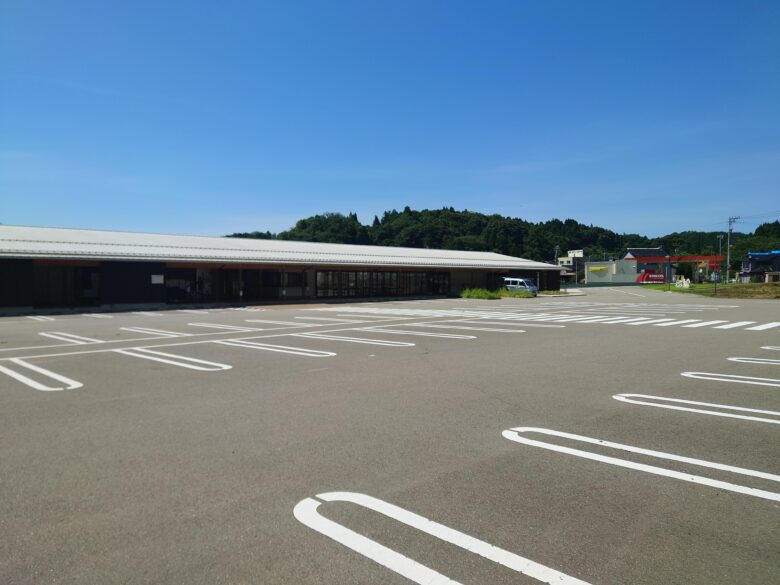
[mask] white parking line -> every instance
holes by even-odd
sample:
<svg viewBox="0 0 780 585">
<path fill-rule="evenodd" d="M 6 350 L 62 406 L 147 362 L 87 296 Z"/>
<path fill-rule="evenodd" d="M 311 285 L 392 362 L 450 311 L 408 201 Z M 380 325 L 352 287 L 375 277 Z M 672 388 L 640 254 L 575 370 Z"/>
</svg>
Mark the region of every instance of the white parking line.
<svg viewBox="0 0 780 585">
<path fill-rule="evenodd" d="M 186 309 L 180 309 L 182 310 L 177 310 L 177 312 L 182 312 L 194 314 L 208 314 L 208 311 L 204 310 Z"/>
<path fill-rule="evenodd" d="M 230 325 L 210 323 L 188 323 L 188 325 L 198 327 L 209 328 L 226 331 L 245 332 L 262 331 L 262 329 Z"/>
<path fill-rule="evenodd" d="M 772 350 L 780 351 L 780 346 L 762 346 L 761 349 Z"/>
<path fill-rule="evenodd" d="M 772 322 L 748 328 L 745 330 L 754 331 L 761 331 L 770 329 L 780 327 L 780 322 Z"/>
<path fill-rule="evenodd" d="M 749 357 L 728 357 L 728 361 L 743 363 L 757 364 L 770 365 L 780 365 L 780 359 L 759 358 Z"/>
<path fill-rule="evenodd" d="M 470 335 L 449 334 L 418 331 L 395 330 L 373 327 L 360 328 L 361 331 L 395 334 L 406 335 L 431 337 L 455 339 L 475 339 L 478 337 Z"/>
<path fill-rule="evenodd" d="M 88 313 L 86 314 L 82 314 L 81 316 L 93 318 L 104 319 L 109 319 L 114 318 L 110 315 L 101 314 L 93 313 Z"/>
<path fill-rule="evenodd" d="M 255 323 L 272 324 L 286 326 L 299 327 L 312 327 L 316 325 L 312 324 L 302 323 L 296 322 L 282 321 L 259 319 L 246 319 L 245 322 Z"/>
<path fill-rule="evenodd" d="M 754 413 L 780 417 L 780 412 L 747 408 L 729 405 L 724 405 L 665 397 L 640 394 L 617 394 L 612 397 L 619 401 L 634 404 L 644 405 L 668 409 L 692 412 L 716 416 L 726 417 L 773 424 L 780 424 L 780 418 L 773 419 L 754 416 L 736 414 L 728 412 L 720 412 L 710 409 L 719 409 L 729 411 Z M 707 407 L 703 409 L 665 404 L 652 401 L 661 401 Z M 637 400 L 638 397 L 647 400 Z"/>
<path fill-rule="evenodd" d="M 317 317 L 301 316 L 297 316 L 293 319 L 306 320 L 311 320 L 331 322 L 335 324 L 343 323 L 347 324 L 354 323 L 365 323 L 366 321 L 362 320 L 343 318 L 331 318 Z"/>
<path fill-rule="evenodd" d="M 118 349 L 112 350 L 118 353 L 125 355 L 168 364 L 199 371 L 222 371 L 232 369 L 230 365 L 207 361 L 189 357 L 157 351 L 138 347 L 140 348 Z"/>
<path fill-rule="evenodd" d="M 58 391 L 76 389 L 82 387 L 82 383 L 63 376 L 51 371 L 27 362 L 19 358 L 11 358 L 9 361 L 26 369 L 37 373 L 61 383 L 64 386 L 53 387 L 42 384 L 15 370 L 0 365 L 0 371 L 34 389 L 41 391 Z"/>
<path fill-rule="evenodd" d="M 371 339 L 352 337 L 312 333 L 301 333 L 297 334 L 291 334 L 291 336 L 320 340 L 337 341 L 362 344 L 374 345 L 392 347 L 412 347 L 416 344 L 409 342 L 392 341 L 377 339 Z"/>
<path fill-rule="evenodd" d="M 308 357 L 329 357 L 336 356 L 336 353 L 331 352 L 294 347 L 261 343 L 238 339 L 233 339 L 229 340 L 216 340 L 212 342 L 218 344 L 249 349 L 268 351 Z"/>
<path fill-rule="evenodd" d="M 605 290 L 607 290 L 615 292 L 617 292 L 630 295 L 635 296 L 646 298 L 648 296 L 632 292 L 622 290 L 614 288 L 609 288 Z"/>
<path fill-rule="evenodd" d="M 57 340 L 81 345 L 91 343 L 101 343 L 103 341 L 62 332 L 39 332 L 39 335 Z"/>
<path fill-rule="evenodd" d="M 659 327 L 664 327 L 677 325 L 681 325 L 687 323 L 695 323 L 701 320 L 697 319 L 688 319 L 686 320 L 677 320 L 670 322 L 656 324 L 652 326 Z"/>
<path fill-rule="evenodd" d="M 51 321 L 55 320 L 54 318 L 46 316 L 34 315 L 36 316 L 26 316 L 26 318 L 37 321 Z"/>
<path fill-rule="evenodd" d="M 526 331 L 521 329 L 512 329 L 494 328 L 478 327 L 455 325 L 445 325 L 430 323 L 404 323 L 403 326 L 412 326 L 430 328 L 455 329 L 462 330 L 509 333 L 526 333 Z"/>
<path fill-rule="evenodd" d="M 767 386 L 780 387 L 780 379 L 765 378 L 726 374 L 702 372 L 684 372 L 680 375 L 687 377 L 697 379 L 757 385 Z"/>
<path fill-rule="evenodd" d="M 755 321 L 738 321 L 740 322 L 729 323 L 725 325 L 720 325 L 712 328 L 715 329 L 731 329 L 755 323 Z"/>
<path fill-rule="evenodd" d="M 687 325 L 681 326 L 684 328 L 697 328 L 702 327 L 709 326 L 721 323 L 727 323 L 727 320 L 714 320 L 710 321 L 706 321 L 698 323 Z"/>
<path fill-rule="evenodd" d="M 164 316 L 164 314 L 162 313 L 157 312 L 141 311 L 137 311 L 132 313 L 136 315 L 147 316 Z"/>
<path fill-rule="evenodd" d="M 777 493 L 664 468 L 635 462 L 527 438 L 521 435 L 525 433 L 537 433 L 554 436 L 595 445 L 659 458 L 717 470 L 779 482 L 779 475 L 676 455 L 588 437 L 543 428 L 527 427 L 516 427 L 502 431 L 502 436 L 515 442 L 631 469 L 668 477 L 774 501 L 780 502 L 780 493 Z"/>
<path fill-rule="evenodd" d="M 349 492 L 320 493 L 316 497 L 325 502 L 346 502 L 364 507 L 413 528 L 546 584 L 567 585 L 589 585 L 587 583 L 458 531 L 382 500 L 364 494 Z M 306 526 L 387 568 L 403 577 L 421 585 L 460 585 L 456 582 L 426 566 L 319 514 L 318 509 L 322 502 L 313 498 L 305 498 L 296 505 L 293 511 L 294 517 Z"/>
<path fill-rule="evenodd" d="M 637 323 L 628 323 L 628 325 L 636 326 L 639 325 L 648 325 L 673 321 L 676 319 L 668 318 L 664 318 L 662 319 L 655 319 L 648 321 Z"/>
<path fill-rule="evenodd" d="M 184 337 L 192 335 L 188 333 L 178 332 L 140 327 L 120 327 L 120 330 L 123 330 L 131 332 L 169 338 L 176 337 Z"/>
</svg>

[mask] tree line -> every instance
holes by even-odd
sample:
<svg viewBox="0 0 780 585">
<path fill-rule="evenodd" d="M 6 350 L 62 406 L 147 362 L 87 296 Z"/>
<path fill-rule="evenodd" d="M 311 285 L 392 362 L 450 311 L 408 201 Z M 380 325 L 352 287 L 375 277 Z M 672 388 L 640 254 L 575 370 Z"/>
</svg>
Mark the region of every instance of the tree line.
<svg viewBox="0 0 780 585">
<path fill-rule="evenodd" d="M 679 231 L 659 238 L 650 238 L 637 234 L 623 234 L 599 227 L 580 223 L 572 219 L 561 220 L 557 219 L 536 223 L 496 214 L 489 215 L 466 210 L 457 211 L 451 207 L 435 210 L 412 210 L 407 206 L 402 211 L 392 210 L 374 218 L 370 225 L 362 224 L 355 213 L 324 213 L 299 220 L 291 229 L 274 234 L 268 231 L 234 233 L 227 237 L 291 240 L 350 244 L 492 252 L 551 263 L 568 250 L 580 249 L 593 260 L 622 258 L 629 247 L 663 247 L 670 255 L 709 255 L 718 253 L 718 236 L 726 232 Z M 739 259 L 749 251 L 780 250 L 780 220 L 760 225 L 753 233 L 732 232 L 732 259 Z M 722 250 L 726 256 L 726 241 L 723 237 Z"/>
</svg>

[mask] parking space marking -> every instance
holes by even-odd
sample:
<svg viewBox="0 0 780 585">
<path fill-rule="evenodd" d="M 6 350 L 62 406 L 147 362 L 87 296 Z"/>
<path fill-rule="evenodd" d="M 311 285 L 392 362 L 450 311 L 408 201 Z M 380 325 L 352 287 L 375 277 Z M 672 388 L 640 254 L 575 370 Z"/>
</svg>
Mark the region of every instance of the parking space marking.
<svg viewBox="0 0 780 585">
<path fill-rule="evenodd" d="M 640 394 L 625 394 L 612 395 L 612 399 L 628 403 L 703 414 L 776 424 L 780 424 L 780 412 L 765 410 L 754 409 L 730 405 L 724 405 L 665 397 Z M 735 414 L 733 412 L 750 412 L 756 414 L 763 414 L 777 417 L 779 418 L 767 418 L 747 415 Z M 708 408 L 693 408 L 685 406 L 675 406 L 674 404 L 685 404 L 689 405 L 706 407 Z M 662 401 L 674 403 L 670 405 L 652 401 Z M 711 409 L 718 409 L 731 412 L 721 412 Z"/>
<path fill-rule="evenodd" d="M 777 493 L 669 469 L 635 462 L 527 438 L 521 433 L 538 433 L 639 454 L 742 475 L 780 482 L 780 475 L 691 458 L 593 438 L 543 428 L 529 427 L 516 427 L 502 431 L 502 435 L 509 440 L 519 443 L 631 469 L 668 477 L 774 501 L 780 502 L 780 493 Z"/>
<path fill-rule="evenodd" d="M 101 314 L 97 313 L 85 313 L 87 314 L 82 314 L 81 316 L 93 318 L 104 319 L 110 319 L 114 317 L 110 315 Z"/>
<path fill-rule="evenodd" d="M 669 326 L 680 325 L 688 323 L 694 323 L 700 321 L 699 319 L 689 319 L 685 320 L 676 320 L 671 322 L 655 324 L 654 327 L 665 327 Z"/>
<path fill-rule="evenodd" d="M 740 321 L 736 322 L 730 323 L 724 325 L 720 325 L 712 328 L 715 329 L 731 329 L 748 325 L 755 323 L 755 321 Z"/>
<path fill-rule="evenodd" d="M 757 364 L 770 365 L 780 365 L 780 359 L 759 358 L 749 357 L 728 357 L 728 361 L 743 363 Z"/>
<path fill-rule="evenodd" d="M 54 321 L 55 319 L 51 317 L 47 316 L 36 315 L 32 316 L 26 316 L 26 318 L 37 321 Z"/>
<path fill-rule="evenodd" d="M 350 318 L 331 318 L 307 316 L 295 316 L 294 319 L 305 320 L 311 320 L 331 322 L 335 324 L 343 323 L 347 324 L 354 323 L 364 323 L 367 321 Z"/>
<path fill-rule="evenodd" d="M 475 327 L 464 325 L 448 325 L 432 323 L 425 323 L 420 322 L 416 323 L 404 323 L 403 326 L 409 326 L 430 328 L 453 329 L 490 332 L 511 333 L 526 333 L 526 331 L 522 329 L 509 329 L 497 328 Z"/>
<path fill-rule="evenodd" d="M 293 322 L 272 320 L 258 319 L 246 319 L 245 322 L 256 323 L 271 324 L 287 326 L 296 327 L 313 327 L 316 325 L 307 323 Z"/>
<path fill-rule="evenodd" d="M 297 333 L 290 336 L 320 340 L 335 341 L 382 346 L 393 347 L 412 347 L 416 344 L 409 342 L 394 341 L 377 339 L 371 339 L 343 336 L 314 333 Z"/>
<path fill-rule="evenodd" d="M 663 318 L 661 319 L 652 319 L 652 320 L 639 323 L 628 323 L 626 324 L 634 326 L 641 325 L 648 325 L 668 322 L 676 320 L 672 318 Z"/>
<path fill-rule="evenodd" d="M 188 323 L 188 325 L 197 327 L 210 328 L 219 330 L 224 331 L 247 332 L 262 331 L 262 329 L 222 324 L 210 323 Z"/>
<path fill-rule="evenodd" d="M 359 329 L 362 331 L 406 335 L 454 339 L 477 339 L 477 337 L 472 335 L 446 334 L 444 333 L 438 333 L 419 331 L 393 330 L 378 327 L 367 327 Z"/>
<path fill-rule="evenodd" d="M 169 338 L 178 337 L 186 337 L 192 335 L 188 333 L 178 332 L 140 327 L 120 327 L 120 330 L 123 330 L 131 332 Z"/>
<path fill-rule="evenodd" d="M 155 312 L 143 311 L 137 311 L 132 313 L 135 315 L 148 316 L 164 316 L 164 313 Z"/>
<path fill-rule="evenodd" d="M 216 340 L 211 342 L 214 343 L 236 347 L 282 353 L 307 357 L 329 357 L 336 356 L 336 353 L 331 352 L 294 347 L 254 342 L 239 339 L 232 339 L 228 340 Z"/>
<path fill-rule="evenodd" d="M 780 351 L 780 347 L 776 346 L 762 346 L 761 349 L 772 350 Z"/>
<path fill-rule="evenodd" d="M 39 332 L 39 335 L 60 341 L 63 341 L 79 345 L 91 343 L 104 343 L 100 340 L 98 340 L 62 332 Z"/>
<path fill-rule="evenodd" d="M 205 310 L 187 309 L 180 309 L 182 310 L 177 310 L 177 312 L 181 312 L 195 314 L 207 314 L 210 312 Z"/>
<path fill-rule="evenodd" d="M 194 358 L 152 350 L 146 348 L 136 347 L 138 348 L 120 349 L 115 349 L 114 352 L 133 357 L 169 364 L 188 369 L 200 371 L 222 371 L 232 369 L 230 365 L 202 360 Z"/>
<path fill-rule="evenodd" d="M 727 323 L 727 320 L 714 320 L 710 321 L 705 321 L 698 323 L 686 325 L 681 326 L 684 328 L 698 328 L 708 326 L 710 326 L 721 323 Z"/>
<path fill-rule="evenodd" d="M 53 387 L 43 384 L 25 375 L 10 368 L 0 365 L 0 371 L 22 383 L 36 390 L 43 391 L 57 391 L 77 389 L 84 385 L 79 382 L 25 361 L 19 358 L 11 358 L 9 361 L 17 365 L 30 371 L 35 372 L 47 378 L 60 382 L 64 386 Z"/>
<path fill-rule="evenodd" d="M 351 492 L 331 492 L 318 494 L 315 498 L 305 498 L 296 505 L 293 511 L 294 517 L 304 525 L 408 579 L 421 585 L 459 585 L 459 583 L 424 565 L 319 514 L 318 509 L 322 502 L 346 502 L 360 506 L 451 544 L 546 584 L 569 585 L 588 585 L 587 582 L 569 576 L 556 570 L 500 548 L 382 500 L 363 494 Z"/>
<path fill-rule="evenodd" d="M 530 323 L 526 320 L 518 321 L 510 321 L 506 320 L 496 321 L 491 321 L 480 319 L 471 320 L 466 319 L 457 321 L 461 323 L 473 324 L 511 326 L 542 328 L 565 328 L 565 325 L 549 324 Z"/>
<path fill-rule="evenodd" d="M 697 379 L 716 381 L 737 383 L 758 385 L 780 387 L 780 379 L 763 378 L 738 375 L 723 374 L 719 373 L 697 372 L 682 372 L 681 376 Z"/>
<path fill-rule="evenodd" d="M 745 330 L 754 331 L 761 331 L 770 329 L 780 327 L 780 322 L 770 322 L 768 323 L 748 328 Z"/>
</svg>

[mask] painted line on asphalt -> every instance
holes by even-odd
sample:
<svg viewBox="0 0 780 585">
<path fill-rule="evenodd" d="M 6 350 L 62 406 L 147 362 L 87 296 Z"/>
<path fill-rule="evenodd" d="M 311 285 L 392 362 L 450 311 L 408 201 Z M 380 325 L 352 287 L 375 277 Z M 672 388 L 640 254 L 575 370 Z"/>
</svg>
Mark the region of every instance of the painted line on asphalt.
<svg viewBox="0 0 780 585">
<path fill-rule="evenodd" d="M 529 559 L 510 552 L 382 500 L 363 494 L 351 492 L 327 492 L 314 496 L 325 502 L 348 502 L 381 514 L 398 522 L 484 558 L 543 583 L 562 585 L 589 585 L 587 583 Z M 321 515 L 318 510 L 322 502 L 313 498 L 304 498 L 293 509 L 293 516 L 304 525 L 383 566 L 409 580 L 421 585 L 459 585 L 459 583 L 420 563 Z"/>
<path fill-rule="evenodd" d="M 338 355 L 333 352 L 314 350 L 303 348 L 253 342 L 237 339 L 231 340 L 216 340 L 212 342 L 218 344 L 236 347 L 282 353 L 307 357 L 330 357 Z"/>
<path fill-rule="evenodd" d="M 155 312 L 143 311 L 138 311 L 131 313 L 135 315 L 148 316 L 164 316 L 164 313 Z"/>
<path fill-rule="evenodd" d="M 177 310 L 177 312 L 181 312 L 195 314 L 207 314 L 210 312 L 205 310 L 185 309 L 180 309 L 182 310 Z"/>
<path fill-rule="evenodd" d="M 676 319 L 670 318 L 664 318 L 662 319 L 654 319 L 652 320 L 639 323 L 628 323 L 626 324 L 634 326 L 641 325 L 648 325 L 667 322 L 673 321 Z"/>
<path fill-rule="evenodd" d="M 780 327 L 780 322 L 772 322 L 752 327 L 748 327 L 746 330 L 751 331 L 761 331 L 770 329 Z"/>
<path fill-rule="evenodd" d="M 286 326 L 299 327 L 299 328 L 306 327 L 313 327 L 317 325 L 312 324 L 296 322 L 283 321 L 260 319 L 245 319 L 246 322 L 256 323 L 271 324 Z"/>
<path fill-rule="evenodd" d="M 699 319 L 688 319 L 686 320 L 677 320 L 670 322 L 656 324 L 652 326 L 659 327 L 665 327 L 677 325 L 681 325 L 687 323 L 694 323 L 700 321 Z"/>
<path fill-rule="evenodd" d="M 120 330 L 130 331 L 128 332 L 138 333 L 160 337 L 170 338 L 179 337 L 186 337 L 192 335 L 188 333 L 170 331 L 141 327 L 120 327 Z"/>
<path fill-rule="evenodd" d="M 55 319 L 51 317 L 45 316 L 36 315 L 34 316 L 26 316 L 26 318 L 37 321 L 54 321 Z"/>
<path fill-rule="evenodd" d="M 455 325 L 443 325 L 432 323 L 427 323 L 420 322 L 416 323 L 404 323 L 403 326 L 408 326 L 432 328 L 452 329 L 490 332 L 513 333 L 524 333 L 527 331 L 520 329 L 514 329 L 492 328 L 478 327 Z"/>
<path fill-rule="evenodd" d="M 737 321 L 739 322 L 730 323 L 713 327 L 713 329 L 731 329 L 748 325 L 755 323 L 755 321 Z"/>
<path fill-rule="evenodd" d="M 394 341 L 377 339 L 371 339 L 343 336 L 331 335 L 316 333 L 297 333 L 290 336 L 305 338 L 321 340 L 335 341 L 392 347 L 412 347 L 416 344 L 409 342 Z"/>
<path fill-rule="evenodd" d="M 780 387 L 780 379 L 764 378 L 716 373 L 702 372 L 681 372 L 682 376 L 696 379 L 716 381 L 737 383 L 758 385 L 767 386 Z"/>
<path fill-rule="evenodd" d="M 11 358 L 9 361 L 21 367 L 63 384 L 63 386 L 53 387 L 42 384 L 24 374 L 7 367 L 0 365 L 0 371 L 22 383 L 36 390 L 43 391 L 57 391 L 77 389 L 84 385 L 79 382 L 66 377 L 51 371 L 27 362 L 19 358 Z"/>
<path fill-rule="evenodd" d="M 684 328 L 697 328 L 709 326 L 721 323 L 726 323 L 729 321 L 723 320 L 714 320 L 710 321 L 706 321 L 698 323 L 686 325 L 681 326 Z"/>
<path fill-rule="evenodd" d="M 771 350 L 780 351 L 780 346 L 762 346 L 761 349 Z"/>
<path fill-rule="evenodd" d="M 394 330 L 376 327 L 366 327 L 359 329 L 362 331 L 406 335 L 455 339 L 477 339 L 477 336 L 469 335 L 449 334 L 418 331 Z"/>
<path fill-rule="evenodd" d="M 780 365 L 780 359 L 759 358 L 751 357 L 728 357 L 728 361 L 743 363 L 757 364 L 770 365 Z"/>
<path fill-rule="evenodd" d="M 100 340 L 98 340 L 62 332 L 39 332 L 39 335 L 60 341 L 63 341 L 79 345 L 91 343 L 104 343 Z"/>
<path fill-rule="evenodd" d="M 337 318 L 314 317 L 304 316 L 295 316 L 294 319 L 304 320 L 308 320 L 323 321 L 330 322 L 336 325 L 340 323 L 346 324 L 355 323 L 365 323 L 366 321 L 361 319 Z"/>
<path fill-rule="evenodd" d="M 87 314 L 82 314 L 81 316 L 93 318 L 104 319 L 109 319 L 114 318 L 110 315 L 101 314 L 95 313 L 85 313 Z"/>
<path fill-rule="evenodd" d="M 630 394 L 626 393 L 613 395 L 612 399 L 628 403 L 703 414 L 774 424 L 780 424 L 780 412 L 765 410 L 754 409 L 730 405 L 725 405 L 666 397 L 640 394 Z M 735 414 L 734 412 L 748 412 L 779 417 L 774 419 L 747 415 Z M 686 406 L 675 406 L 674 404 L 685 404 L 689 405 L 706 407 L 708 408 L 693 408 Z M 672 402 L 673 404 L 665 404 L 652 401 L 661 401 Z M 718 409 L 732 412 L 721 412 L 711 409 Z"/>
<path fill-rule="evenodd" d="M 232 369 L 230 365 L 219 363 L 173 354 L 137 347 L 139 348 L 119 349 L 113 350 L 114 352 L 129 356 L 168 364 L 188 369 L 200 371 L 222 371 Z"/>
<path fill-rule="evenodd" d="M 529 323 L 524 320 L 522 321 L 515 321 L 507 322 L 507 320 L 497 321 L 490 321 L 478 319 L 476 320 L 460 320 L 456 322 L 471 324 L 475 324 L 511 326 L 517 325 L 522 327 L 545 328 L 565 328 L 565 325 Z"/>
<path fill-rule="evenodd" d="M 642 295 L 640 294 L 627 291 L 621 290 L 614 288 L 607 288 L 606 290 L 612 291 L 613 292 L 617 292 L 634 296 L 646 298 L 648 296 L 646 295 Z"/>
<path fill-rule="evenodd" d="M 208 328 L 220 330 L 224 331 L 247 332 L 262 331 L 262 329 L 223 324 L 209 323 L 188 323 L 188 325 L 198 327 Z"/>
<path fill-rule="evenodd" d="M 761 498 L 780 502 L 780 493 L 777 493 L 664 468 L 635 462 L 527 438 L 522 433 L 538 433 L 639 454 L 742 475 L 780 482 L 780 475 L 691 458 L 583 436 L 549 429 L 532 427 L 516 427 L 502 431 L 502 436 L 515 442 L 635 470 L 676 479 Z"/>
</svg>

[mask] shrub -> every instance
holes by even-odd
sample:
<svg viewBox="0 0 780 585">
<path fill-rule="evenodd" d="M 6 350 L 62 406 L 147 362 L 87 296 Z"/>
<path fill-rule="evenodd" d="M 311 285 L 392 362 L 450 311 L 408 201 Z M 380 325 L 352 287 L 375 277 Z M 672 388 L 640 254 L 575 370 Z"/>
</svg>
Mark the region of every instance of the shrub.
<svg viewBox="0 0 780 585">
<path fill-rule="evenodd" d="M 485 289 L 475 288 L 467 288 L 462 290 L 460 294 L 460 298 L 465 298 L 489 300 L 496 300 L 502 298 L 501 292 L 495 291 L 489 291 Z"/>
</svg>

